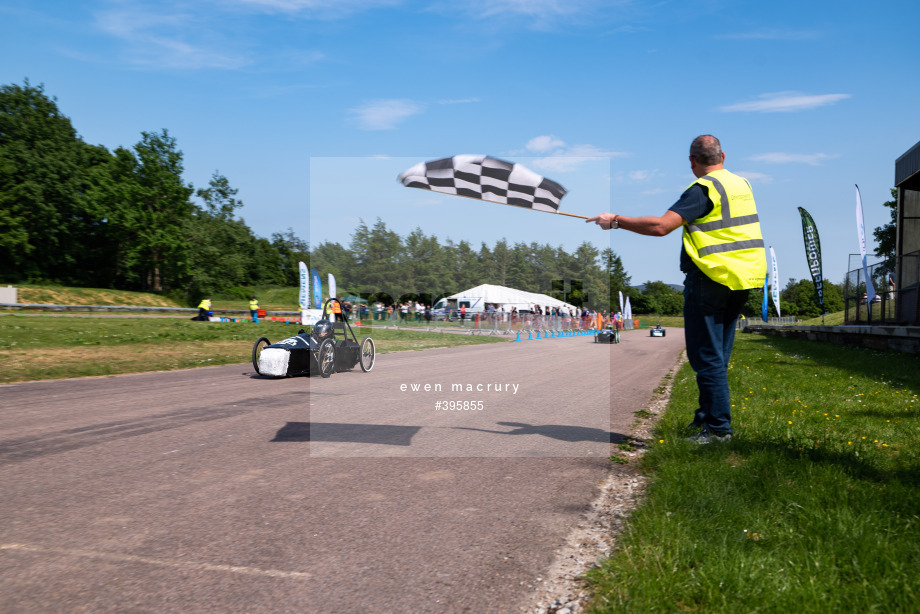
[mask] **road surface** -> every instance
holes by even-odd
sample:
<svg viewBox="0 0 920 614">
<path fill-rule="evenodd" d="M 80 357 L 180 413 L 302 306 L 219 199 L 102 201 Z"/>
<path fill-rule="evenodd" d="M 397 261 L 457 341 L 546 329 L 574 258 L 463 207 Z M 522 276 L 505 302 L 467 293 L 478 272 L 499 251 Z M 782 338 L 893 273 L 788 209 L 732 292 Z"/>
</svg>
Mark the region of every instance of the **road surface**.
<svg viewBox="0 0 920 614">
<path fill-rule="evenodd" d="M 610 441 L 621 439 L 683 349 L 682 334 L 655 339 L 638 330 L 624 334 L 621 345 L 594 345 L 590 336 L 378 355 L 374 371 L 338 373 L 329 378 L 264 379 L 245 364 L 180 371 L 0 385 L 0 611 L 5 613 L 84 612 L 270 612 L 512 612 L 518 609 L 604 478 Z M 437 401 L 482 402 L 482 409 L 436 410 Z"/>
</svg>

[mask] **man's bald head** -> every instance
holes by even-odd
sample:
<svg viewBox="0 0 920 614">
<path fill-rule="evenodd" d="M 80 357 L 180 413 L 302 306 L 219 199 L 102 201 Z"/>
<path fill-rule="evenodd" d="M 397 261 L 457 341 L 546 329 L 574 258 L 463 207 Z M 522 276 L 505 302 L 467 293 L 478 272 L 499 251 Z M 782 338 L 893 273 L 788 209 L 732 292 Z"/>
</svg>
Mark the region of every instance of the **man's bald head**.
<svg viewBox="0 0 920 614">
<path fill-rule="evenodd" d="M 707 167 L 722 164 L 722 153 L 721 145 L 718 139 L 711 135 L 702 135 L 695 138 L 692 142 L 690 148 L 690 155 L 699 165 Z"/>
</svg>

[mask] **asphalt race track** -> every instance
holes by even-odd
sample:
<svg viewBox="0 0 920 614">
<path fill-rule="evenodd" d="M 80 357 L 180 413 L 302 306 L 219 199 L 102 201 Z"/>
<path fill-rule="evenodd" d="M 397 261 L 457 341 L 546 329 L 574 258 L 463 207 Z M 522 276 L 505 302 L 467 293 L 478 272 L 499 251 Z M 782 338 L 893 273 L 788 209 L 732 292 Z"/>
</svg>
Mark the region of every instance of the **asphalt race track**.
<svg viewBox="0 0 920 614">
<path fill-rule="evenodd" d="M 660 339 L 638 330 L 624 334 L 621 345 L 594 344 L 589 336 L 378 355 L 374 371 L 337 373 L 330 378 L 265 379 L 243 364 L 181 371 L 28 383 L 0 387 L 0 612 L 9 613 L 82 612 L 104 613 L 167 612 L 516 612 L 604 478 L 610 443 L 626 433 L 684 347 L 680 330 Z M 439 400 L 462 409 L 435 409 Z"/>
</svg>

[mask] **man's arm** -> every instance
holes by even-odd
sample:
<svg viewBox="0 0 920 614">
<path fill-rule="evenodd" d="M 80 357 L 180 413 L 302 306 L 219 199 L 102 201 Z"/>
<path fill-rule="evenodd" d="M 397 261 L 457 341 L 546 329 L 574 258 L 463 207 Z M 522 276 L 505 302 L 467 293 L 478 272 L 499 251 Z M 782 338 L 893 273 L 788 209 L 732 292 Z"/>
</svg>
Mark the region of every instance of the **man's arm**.
<svg viewBox="0 0 920 614">
<path fill-rule="evenodd" d="M 669 209 L 663 216 L 630 217 L 605 213 L 589 218 L 586 222 L 596 222 L 602 229 L 609 230 L 615 220 L 620 228 L 634 232 L 638 234 L 650 236 L 665 236 L 685 223 L 681 215 Z"/>
</svg>

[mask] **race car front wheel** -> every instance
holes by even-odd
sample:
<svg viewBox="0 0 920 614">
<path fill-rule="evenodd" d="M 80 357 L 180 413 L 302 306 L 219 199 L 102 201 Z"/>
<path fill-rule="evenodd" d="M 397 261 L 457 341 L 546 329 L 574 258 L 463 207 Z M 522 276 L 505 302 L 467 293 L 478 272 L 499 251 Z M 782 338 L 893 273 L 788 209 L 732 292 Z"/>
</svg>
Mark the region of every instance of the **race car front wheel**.
<svg viewBox="0 0 920 614">
<path fill-rule="evenodd" d="M 259 368 L 259 357 L 262 351 L 266 346 L 271 345 L 271 343 L 268 338 L 260 337 L 255 343 L 252 350 L 252 364 L 257 374 L 261 374 Z"/>
<path fill-rule="evenodd" d="M 332 339 L 326 339 L 320 344 L 317 355 L 317 361 L 319 365 L 321 377 L 325 378 L 330 377 L 335 367 L 335 348 Z"/>
<path fill-rule="evenodd" d="M 363 372 L 369 372 L 373 368 L 375 361 L 375 346 L 374 342 L 369 336 L 363 339 L 361 346 L 360 365 Z"/>
</svg>

